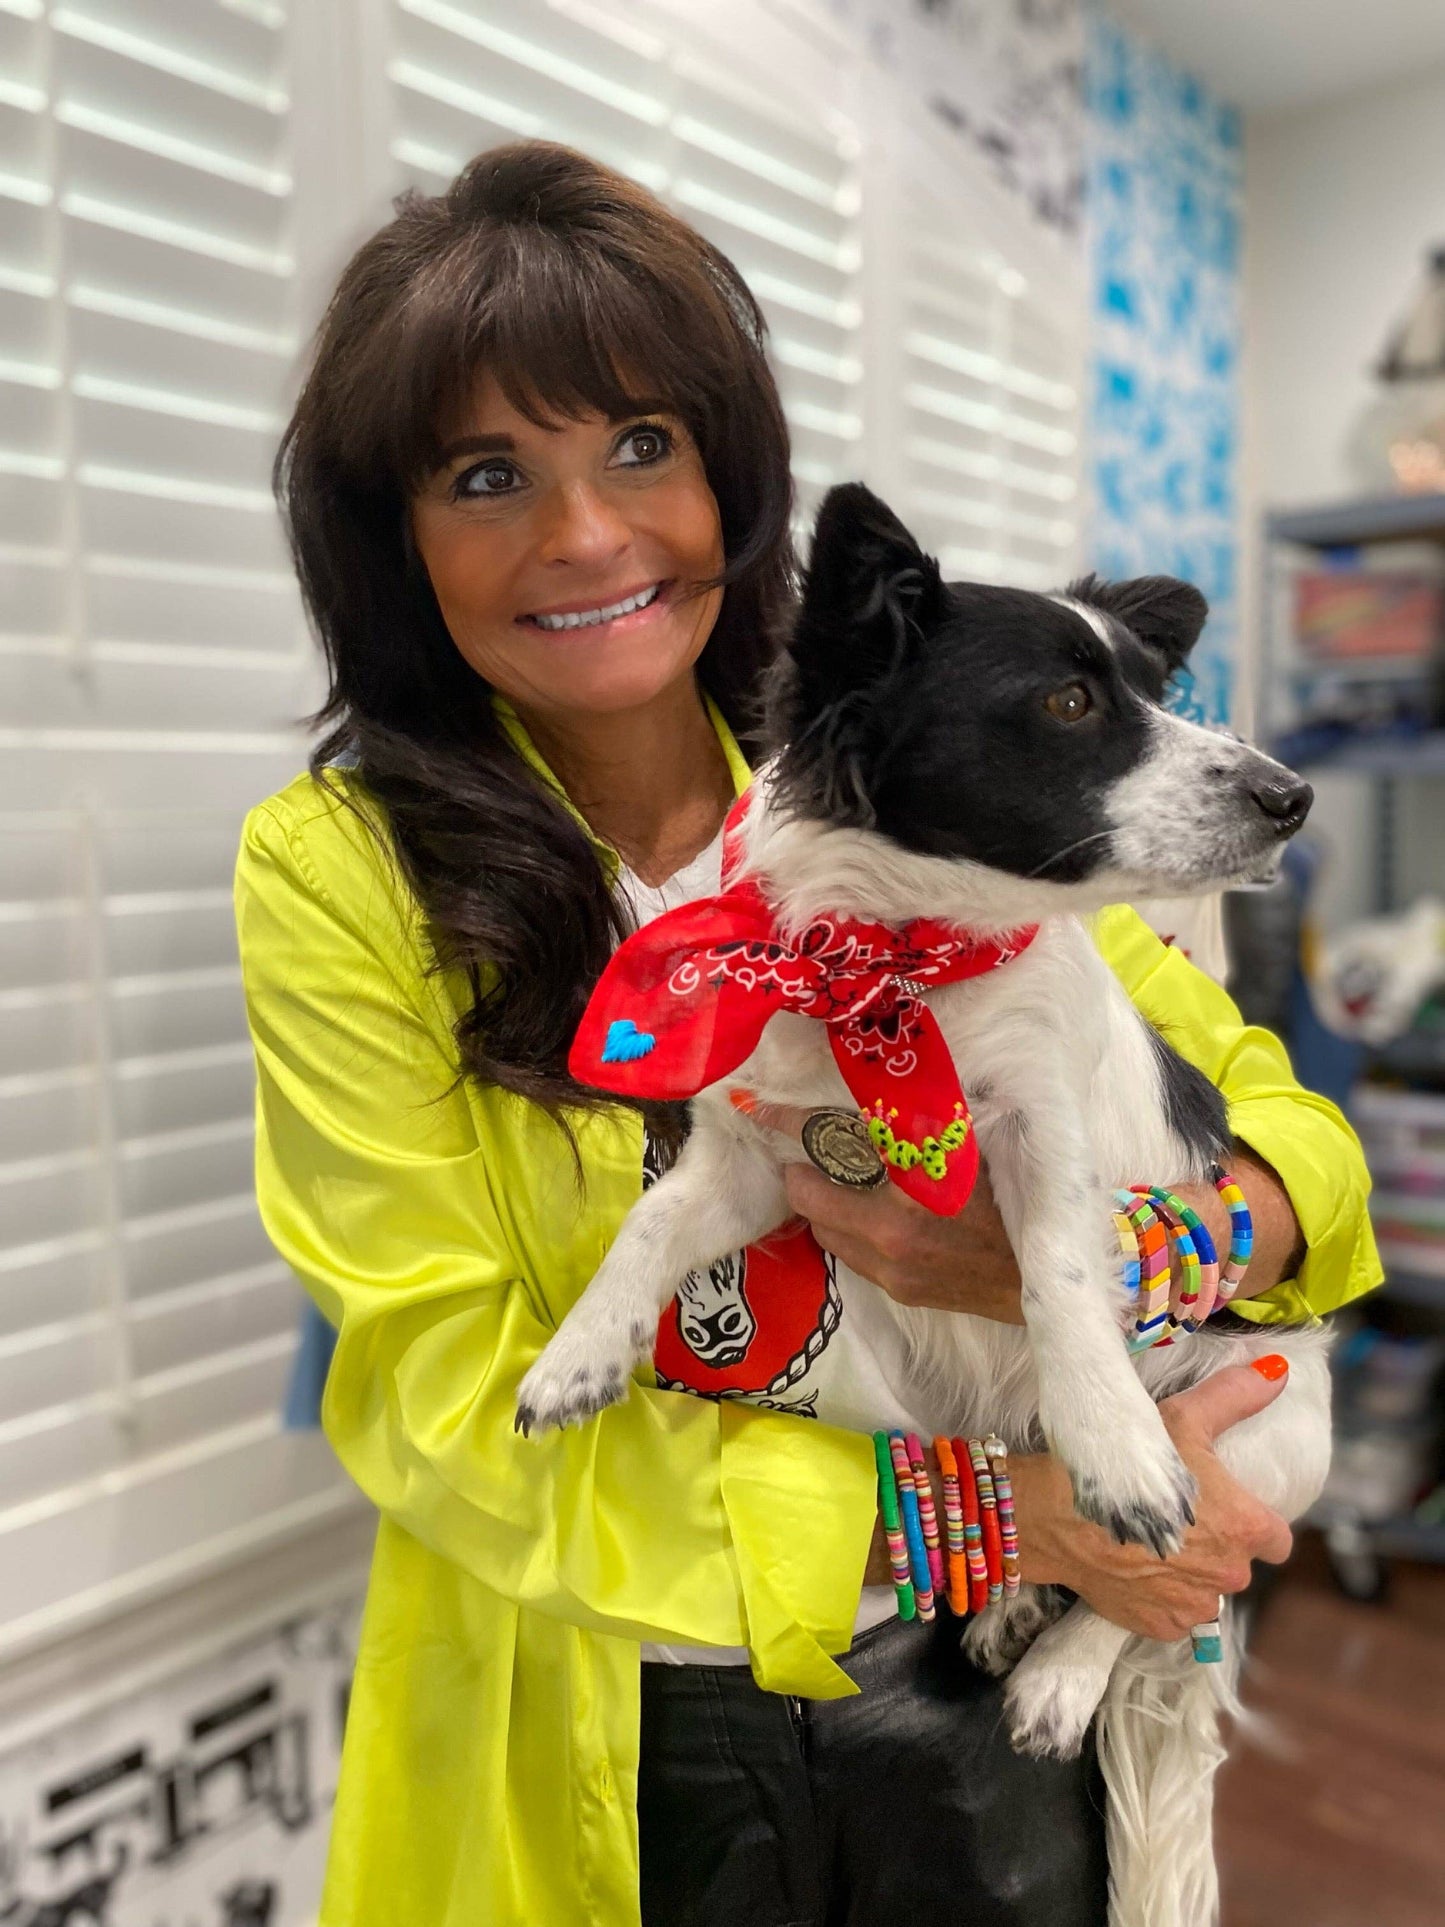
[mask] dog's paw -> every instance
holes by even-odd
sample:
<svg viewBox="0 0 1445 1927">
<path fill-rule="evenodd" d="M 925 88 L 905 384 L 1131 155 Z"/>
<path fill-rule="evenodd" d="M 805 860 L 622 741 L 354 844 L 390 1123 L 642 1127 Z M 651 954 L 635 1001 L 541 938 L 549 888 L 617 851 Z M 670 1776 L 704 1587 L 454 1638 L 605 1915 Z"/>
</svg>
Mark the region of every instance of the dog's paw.
<svg viewBox="0 0 1445 1927">
<path fill-rule="evenodd" d="M 1166 1434 L 1158 1441 L 1152 1440 L 1125 1464 L 1115 1464 L 1103 1473 L 1071 1461 L 1069 1467 L 1075 1508 L 1080 1516 L 1104 1527 L 1119 1544 L 1140 1543 L 1162 1559 L 1178 1551 L 1188 1528 L 1194 1523 L 1193 1502 L 1197 1492 L 1196 1482 Z"/>
<path fill-rule="evenodd" d="M 1069 1470 L 1076 1512 L 1108 1531 L 1119 1543 L 1139 1543 L 1163 1558 L 1176 1551 L 1194 1518 L 1195 1481 L 1183 1462 L 1157 1410 L 1131 1372 L 1121 1384 L 1092 1382 L 1084 1399 L 1073 1386 L 1070 1395 L 1042 1415 L 1051 1448 Z"/>
<path fill-rule="evenodd" d="M 555 1335 L 523 1379 L 518 1393 L 515 1428 L 528 1437 L 589 1419 L 625 1396 L 632 1368 L 646 1352 L 651 1334 L 635 1324 L 627 1330 L 628 1345 L 602 1345 L 582 1321 L 572 1330 L 569 1319 Z"/>
<path fill-rule="evenodd" d="M 1031 1664 L 1026 1658 L 1009 1679 L 1004 1692 L 1006 1718 L 1014 1751 L 1031 1757 L 1067 1760 L 1077 1757 L 1108 1682 L 1108 1674 L 1084 1667 L 1067 1668 L 1045 1663 Z"/>
<path fill-rule="evenodd" d="M 977 1667 L 995 1677 L 1003 1677 L 1012 1669 L 1040 1633 L 1059 1613 L 1053 1589 L 1025 1586 L 1014 1598 L 1001 1600 L 970 1620 L 961 1642 L 964 1653 Z"/>
</svg>

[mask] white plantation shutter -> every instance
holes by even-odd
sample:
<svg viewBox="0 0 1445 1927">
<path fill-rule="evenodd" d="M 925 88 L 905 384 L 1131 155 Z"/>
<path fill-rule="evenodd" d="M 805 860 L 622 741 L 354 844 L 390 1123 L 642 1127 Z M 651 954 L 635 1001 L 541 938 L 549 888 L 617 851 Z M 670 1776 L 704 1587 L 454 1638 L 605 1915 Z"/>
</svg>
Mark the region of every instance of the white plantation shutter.
<svg viewBox="0 0 1445 1927">
<path fill-rule="evenodd" d="M 295 721 L 319 691 L 267 480 L 300 348 L 345 257 L 408 183 L 435 193 L 482 148 L 529 134 L 578 144 L 651 186 L 734 258 L 763 305 L 793 440 L 802 529 L 829 484 L 860 475 L 885 492 L 956 574 L 1045 586 L 1073 570 L 1081 291 L 957 143 L 919 128 L 920 114 L 819 9 L 784 0 L 276 0 L 0 0 L 0 1654 L 304 1528 L 354 1503 L 320 1436 L 283 1434 L 277 1413 L 294 1346 L 299 1292 L 263 1238 L 251 1190 L 253 1076 L 234 953 L 229 885 L 241 813 L 304 765 Z"/>
<path fill-rule="evenodd" d="M 1078 320 L 1065 306 L 1063 325 L 1051 318 L 1059 309 L 1056 291 L 1034 285 L 1005 254 L 961 230 L 956 207 L 915 188 L 902 238 L 900 385 L 903 496 L 899 511 L 938 554 L 946 576 L 1045 589 L 1062 586 L 1074 569 L 1080 540 L 1077 502 Z"/>
<path fill-rule="evenodd" d="M 230 879 L 242 810 L 303 766 L 304 742 L 291 720 L 315 700 L 299 609 L 267 484 L 297 332 L 285 10 L 269 0 L 0 0 L 0 1320 L 0 1650 L 327 1514 L 346 1491 L 319 1438 L 283 1435 L 277 1413 L 294 1346 L 299 1294 L 262 1234 L 251 1190 L 253 1076 L 232 933 Z"/>
</svg>

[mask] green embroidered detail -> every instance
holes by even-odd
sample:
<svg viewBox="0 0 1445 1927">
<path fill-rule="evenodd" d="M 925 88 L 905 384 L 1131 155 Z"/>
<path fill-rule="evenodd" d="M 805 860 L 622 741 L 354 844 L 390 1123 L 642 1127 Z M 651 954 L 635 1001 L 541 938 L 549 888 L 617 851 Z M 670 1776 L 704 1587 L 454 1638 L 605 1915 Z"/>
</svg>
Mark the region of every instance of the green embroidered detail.
<svg viewBox="0 0 1445 1927">
<path fill-rule="evenodd" d="M 890 1121 L 898 1116 L 896 1108 L 884 1114 L 881 1101 L 876 1099 L 872 1110 L 862 1112 L 872 1142 L 882 1158 L 897 1169 L 908 1171 L 921 1166 L 929 1178 L 939 1182 L 946 1177 L 948 1155 L 966 1144 L 972 1122 L 961 1103 L 955 1103 L 955 1117 L 937 1136 L 930 1134 L 919 1144 L 895 1134 Z"/>
</svg>

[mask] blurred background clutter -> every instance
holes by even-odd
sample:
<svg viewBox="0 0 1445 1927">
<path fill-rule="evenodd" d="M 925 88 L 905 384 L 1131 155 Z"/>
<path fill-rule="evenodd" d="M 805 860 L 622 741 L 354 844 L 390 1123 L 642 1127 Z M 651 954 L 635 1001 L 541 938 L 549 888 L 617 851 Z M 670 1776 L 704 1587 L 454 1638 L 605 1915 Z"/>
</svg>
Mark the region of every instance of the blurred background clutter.
<svg viewBox="0 0 1445 1927">
<path fill-rule="evenodd" d="M 800 534 L 825 487 L 861 475 L 892 500 L 955 575 L 1051 588 L 1081 569 L 1184 574 L 1210 598 L 1210 628 L 1173 700 L 1270 744 L 1314 781 L 1320 801 L 1279 885 L 1227 901 L 1227 954 L 1197 910 L 1156 905 L 1159 926 L 1222 971 L 1249 1016 L 1285 1034 L 1301 1079 L 1344 1103 L 1370 1151 L 1386 1288 L 1340 1323 L 1336 1470 L 1290 1568 L 1260 1588 L 1248 1694 L 1261 1715 L 1227 1770 L 1219 1824 L 1229 1927 L 1421 1927 L 1445 1919 L 1445 1497 L 1440 1454 L 1445 1268 L 1445 6 L 1417 0 L 671 0 L 0 0 L 0 1920 L 21 1927 L 302 1927 L 314 1920 L 370 1521 L 305 1415 L 297 1288 L 262 1236 L 250 1190 L 252 1073 L 234 956 L 229 881 L 241 813 L 300 769 L 318 685 L 267 482 L 303 346 L 343 260 L 407 185 L 436 193 L 476 151 L 523 134 L 570 141 L 646 181 L 733 256 L 763 303 L 794 441 Z"/>
</svg>

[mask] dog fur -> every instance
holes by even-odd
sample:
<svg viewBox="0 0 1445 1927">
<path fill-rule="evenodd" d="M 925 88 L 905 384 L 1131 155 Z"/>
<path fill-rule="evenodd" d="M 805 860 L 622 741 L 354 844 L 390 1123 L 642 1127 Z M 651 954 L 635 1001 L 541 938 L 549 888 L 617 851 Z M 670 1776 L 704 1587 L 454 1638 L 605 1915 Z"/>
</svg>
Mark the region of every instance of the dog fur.
<svg viewBox="0 0 1445 1927">
<path fill-rule="evenodd" d="M 1205 620 L 1198 592 L 1166 577 L 1108 586 L 1090 577 L 1057 596 L 943 581 L 907 531 L 866 488 L 833 490 L 820 514 L 800 617 L 769 694 L 775 754 L 757 777 L 744 828 L 744 862 L 791 931 L 829 913 L 896 924 L 926 916 L 994 937 L 1037 922 L 1036 940 L 1004 968 L 927 993 L 960 1073 L 1001 1213 L 1020 1266 L 1025 1327 L 899 1305 L 838 1266 L 842 1298 L 902 1322 L 911 1369 L 905 1409 L 877 1412 L 873 1423 L 955 1435 L 996 1431 L 1014 1452 L 1050 1448 L 1068 1468 L 1079 1513 L 1163 1556 L 1177 1549 L 1193 1517 L 1194 1483 L 1161 1421 L 1156 1402 L 1224 1365 L 1283 1350 L 1292 1367 L 1285 1393 L 1218 1442 L 1227 1469 L 1288 1518 L 1318 1495 L 1330 1452 L 1325 1344 L 1317 1332 L 1260 1332 L 1228 1318 L 1185 1342 L 1129 1358 L 1108 1193 L 1120 1184 L 1197 1182 L 1230 1148 L 1223 1100 L 1139 1017 L 1080 920 L 1109 902 L 1210 890 L 1270 873 L 1309 805 L 1308 786 L 1243 742 L 1168 714 L 1160 700 Z M 972 1656 L 1007 1680 L 1007 1712 L 1015 1745 L 1040 1754 L 1073 1755 L 1096 1714 L 1108 1788 L 1113 1917 L 1120 1927 L 1206 1927 L 1218 1910 L 1208 1820 L 1221 1705 L 1229 1704 L 1235 1668 L 1195 1665 L 1187 1643 L 1157 1646 L 1033 1587 L 969 1623 Z M 782 1011 L 746 1064 L 693 1101 L 691 1134 L 677 1163 L 634 1207 L 598 1272 L 520 1387 L 519 1419 L 539 1429 L 585 1418 L 623 1394 L 681 1280 L 758 1239 L 789 1217 L 781 1165 L 801 1149 L 734 1111 L 727 1089 L 744 1086 L 765 1103 L 852 1106 L 818 1022 Z"/>
</svg>

